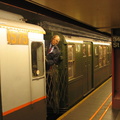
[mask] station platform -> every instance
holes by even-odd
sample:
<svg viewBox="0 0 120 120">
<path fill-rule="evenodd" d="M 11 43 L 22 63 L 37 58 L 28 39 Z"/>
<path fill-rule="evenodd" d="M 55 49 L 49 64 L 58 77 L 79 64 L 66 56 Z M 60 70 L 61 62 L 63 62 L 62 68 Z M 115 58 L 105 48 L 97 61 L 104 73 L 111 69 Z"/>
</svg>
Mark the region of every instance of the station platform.
<svg viewBox="0 0 120 120">
<path fill-rule="evenodd" d="M 77 104 L 65 113 L 58 118 L 56 119 L 59 120 L 120 120 L 120 111 L 112 109 L 112 78 L 110 78 L 99 87 L 90 94 Z"/>
</svg>

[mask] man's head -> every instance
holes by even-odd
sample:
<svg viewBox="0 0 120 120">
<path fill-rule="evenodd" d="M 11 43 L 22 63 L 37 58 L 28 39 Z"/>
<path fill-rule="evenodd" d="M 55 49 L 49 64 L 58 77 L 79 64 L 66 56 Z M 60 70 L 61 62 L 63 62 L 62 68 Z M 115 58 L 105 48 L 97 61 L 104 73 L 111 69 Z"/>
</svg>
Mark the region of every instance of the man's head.
<svg viewBox="0 0 120 120">
<path fill-rule="evenodd" d="M 51 40 L 51 44 L 53 45 L 57 45 L 59 42 L 60 41 L 60 37 L 58 35 L 54 35 Z"/>
</svg>

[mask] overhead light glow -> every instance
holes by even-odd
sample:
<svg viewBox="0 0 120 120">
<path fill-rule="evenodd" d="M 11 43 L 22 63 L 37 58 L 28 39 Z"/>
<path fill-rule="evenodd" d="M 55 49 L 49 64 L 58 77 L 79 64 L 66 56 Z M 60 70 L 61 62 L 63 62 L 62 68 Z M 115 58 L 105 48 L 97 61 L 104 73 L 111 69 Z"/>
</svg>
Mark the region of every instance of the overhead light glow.
<svg viewBox="0 0 120 120">
<path fill-rule="evenodd" d="M 106 43 L 100 42 L 93 42 L 93 44 L 97 44 L 104 45 L 112 45 L 110 43 Z"/>
<path fill-rule="evenodd" d="M 32 38 L 36 40 L 43 40 L 43 34 L 41 34 L 29 32 L 28 34 L 29 38 Z"/>
<path fill-rule="evenodd" d="M 83 41 L 73 40 L 66 40 L 66 42 L 78 43 L 83 43 Z"/>
</svg>

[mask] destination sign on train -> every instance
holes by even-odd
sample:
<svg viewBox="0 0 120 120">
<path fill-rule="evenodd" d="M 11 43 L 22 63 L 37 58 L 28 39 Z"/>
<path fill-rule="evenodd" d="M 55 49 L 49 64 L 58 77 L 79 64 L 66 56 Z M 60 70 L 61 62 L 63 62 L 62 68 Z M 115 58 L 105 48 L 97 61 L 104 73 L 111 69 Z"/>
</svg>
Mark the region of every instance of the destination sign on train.
<svg viewBox="0 0 120 120">
<path fill-rule="evenodd" d="M 27 31 L 23 31 L 19 29 L 17 30 L 18 29 L 12 30 L 14 29 L 8 29 L 7 34 L 7 39 L 8 37 L 7 41 L 8 39 L 8 44 L 15 45 L 28 45 L 28 32 Z"/>
</svg>

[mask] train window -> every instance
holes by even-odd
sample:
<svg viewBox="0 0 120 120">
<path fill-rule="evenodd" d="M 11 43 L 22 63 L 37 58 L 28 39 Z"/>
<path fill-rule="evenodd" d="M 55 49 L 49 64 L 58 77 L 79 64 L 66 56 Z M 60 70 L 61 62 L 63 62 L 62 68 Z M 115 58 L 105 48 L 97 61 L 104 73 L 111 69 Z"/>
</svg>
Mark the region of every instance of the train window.
<svg viewBox="0 0 120 120">
<path fill-rule="evenodd" d="M 68 77 L 70 78 L 74 76 L 74 45 L 68 45 Z"/>
<path fill-rule="evenodd" d="M 107 50 L 106 46 L 103 46 L 103 66 L 106 66 L 107 60 Z"/>
<path fill-rule="evenodd" d="M 32 76 L 35 77 L 39 77 L 43 75 L 44 73 L 44 63 L 43 65 L 44 61 L 43 48 L 43 44 L 39 42 L 32 42 L 31 47 L 31 52 L 32 66 Z"/>
<path fill-rule="evenodd" d="M 81 48 L 80 49 L 80 44 L 79 44 L 77 45 L 76 46 L 76 52 L 80 52 Z"/>
<path fill-rule="evenodd" d="M 103 65 L 103 48 L 100 44 L 99 49 L 99 67 L 102 67 Z"/>
<path fill-rule="evenodd" d="M 88 56 L 91 56 L 91 45 L 88 45 Z"/>
<path fill-rule="evenodd" d="M 99 67 L 99 61 L 98 50 L 98 46 L 95 46 L 94 48 L 95 60 L 94 59 L 95 68 Z"/>
<path fill-rule="evenodd" d="M 83 57 L 86 57 L 86 46 L 87 45 L 83 44 L 83 48 L 82 49 L 83 53 Z"/>
<path fill-rule="evenodd" d="M 107 45 L 107 56 L 106 60 L 107 58 L 107 63 L 109 63 L 109 53 L 110 55 L 109 51 L 109 47 Z"/>
<path fill-rule="evenodd" d="M 98 48 L 99 47 L 95 46 L 95 56 L 99 55 L 98 54 Z"/>
</svg>

